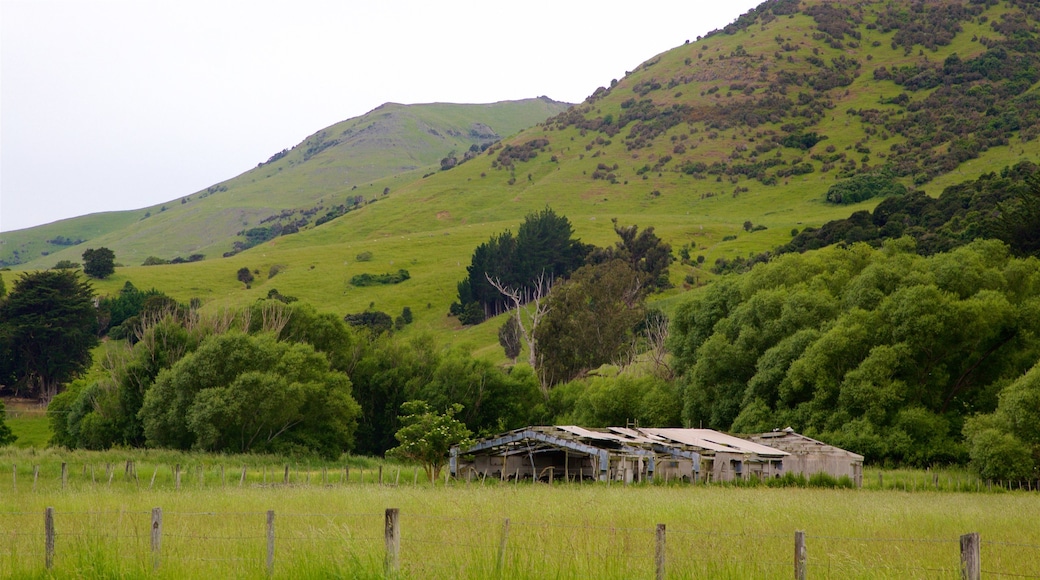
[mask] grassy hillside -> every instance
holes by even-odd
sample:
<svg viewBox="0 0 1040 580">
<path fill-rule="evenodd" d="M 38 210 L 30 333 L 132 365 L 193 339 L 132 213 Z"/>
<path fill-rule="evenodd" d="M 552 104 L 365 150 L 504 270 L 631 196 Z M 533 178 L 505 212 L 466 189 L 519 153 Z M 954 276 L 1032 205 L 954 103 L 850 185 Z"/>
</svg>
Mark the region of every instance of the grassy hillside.
<svg viewBox="0 0 1040 580">
<path fill-rule="evenodd" d="M 477 352 L 500 358 L 494 322 L 463 330 L 446 312 L 474 248 L 494 233 L 517 227 L 525 214 L 549 205 L 570 219 L 582 241 L 603 245 L 615 241 L 610 220 L 653 227 L 676 250 L 688 244 L 692 256 L 705 255 L 705 264 L 779 246 L 798 230 L 875 206 L 877 199 L 846 207 L 825 202 L 826 190 L 838 180 L 887 168 L 903 185 L 937 195 L 944 187 L 1040 154 L 1040 146 L 1026 123 L 995 136 L 992 129 L 1002 109 L 1012 106 L 1027 120 L 1040 92 L 1031 73 L 1023 73 L 1013 95 L 989 99 L 994 113 L 973 103 L 952 102 L 943 87 L 962 87 L 953 93 L 1004 95 L 1001 75 L 912 88 L 877 71 L 901 71 L 940 78 L 951 56 L 968 63 L 1017 32 L 1008 22 L 1037 23 L 1030 3 L 943 3 L 934 13 L 905 10 L 909 3 L 781 0 L 767 3 L 724 30 L 656 56 L 565 114 L 526 130 L 460 166 L 423 177 L 438 160 L 395 161 L 399 170 L 417 169 L 384 180 L 346 179 L 335 171 L 302 173 L 296 168 L 323 167 L 322 157 L 342 142 L 305 161 L 306 151 L 339 134 L 344 140 L 368 138 L 363 122 L 331 128 L 312 137 L 281 159 L 241 175 L 224 191 L 179 205 L 108 238 L 120 261 L 130 265 L 147 254 L 167 257 L 196 248 L 211 257 L 223 246 L 208 245 L 172 227 L 175 216 L 186 216 L 196 203 L 226 204 L 208 219 L 250 226 L 285 199 L 296 208 L 315 179 L 325 208 L 360 192 L 371 202 L 326 224 L 282 237 L 228 258 L 181 265 L 118 268 L 114 277 L 96 285 L 101 292 L 114 292 L 129 279 L 140 288 L 157 287 L 183 300 L 198 296 L 211 308 L 243 304 L 265 296 L 271 288 L 341 314 L 373 307 L 394 315 L 410 305 L 417 321 L 407 332 L 432 331 L 444 343 L 465 344 Z M 671 274 L 675 288 L 660 298 L 667 309 L 689 287 L 711 279 L 706 270 L 676 264 Z M 397 286 L 356 288 L 348 283 L 353 274 L 394 272 L 404 267 L 412 278 Z M 162 247 L 134 240 L 162 224 L 171 228 Z M 249 290 L 236 280 L 234 273 L 244 265 L 261 273 Z M 804 148 L 785 144 L 810 134 L 825 138 Z M 217 226 L 192 217 L 193 227 L 208 230 Z M 371 112 L 369 123 L 395 108 Z M 285 266 L 276 277 L 266 278 L 274 265 Z M 524 150 L 537 154 L 524 162 L 517 159 Z M 361 252 L 372 252 L 372 261 L 357 261 Z M 766 229 L 745 231 L 746 221 Z"/>
<path fill-rule="evenodd" d="M 442 104 L 406 105 L 387 103 L 362 116 L 322 129 L 291 149 L 275 153 L 252 170 L 203 190 L 165 203 L 137 210 L 91 215 L 0 235 L 0 265 L 20 265 L 24 268 L 48 268 L 64 258 L 78 263 L 85 247 L 107 246 L 115 251 L 121 263 L 135 266 L 151 255 L 167 260 L 199 253 L 213 259 L 230 250 L 239 232 L 258 226 L 291 220 L 312 223 L 335 205 L 332 200 L 349 192 L 366 200 L 377 199 L 387 186 L 393 189 L 439 167 L 439 161 L 453 152 L 460 158 L 474 144 L 480 146 L 511 135 L 569 107 L 565 104 L 542 98 L 477 105 Z"/>
</svg>

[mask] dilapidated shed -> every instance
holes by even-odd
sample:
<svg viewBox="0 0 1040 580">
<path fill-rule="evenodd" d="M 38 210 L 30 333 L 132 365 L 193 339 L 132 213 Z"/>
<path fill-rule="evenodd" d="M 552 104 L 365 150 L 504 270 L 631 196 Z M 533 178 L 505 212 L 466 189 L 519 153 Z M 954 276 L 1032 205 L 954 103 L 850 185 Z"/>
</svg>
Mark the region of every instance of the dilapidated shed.
<svg viewBox="0 0 1040 580">
<path fill-rule="evenodd" d="M 748 439 L 757 443 L 785 451 L 787 455 L 783 458 L 783 472 L 788 473 L 799 474 L 809 477 L 817 473 L 825 473 L 836 478 L 846 476 L 858 487 L 862 486 L 863 456 L 819 441 L 794 432 L 790 427 L 782 430 L 748 436 Z"/>
<path fill-rule="evenodd" d="M 531 479 L 544 481 L 559 480 L 640 481 L 651 479 L 721 482 L 779 477 L 787 473 L 811 475 L 822 471 L 836 478 L 845 475 L 861 486 L 863 457 L 787 430 L 745 437 L 739 437 L 707 429 L 616 427 L 597 429 L 565 425 L 526 427 L 481 440 L 466 449 L 452 448 L 449 464 L 450 475 L 465 479 L 488 477 L 513 480 Z"/>
<path fill-rule="evenodd" d="M 494 437 L 484 439 L 465 449 L 452 448 L 449 463 L 450 473 L 457 478 L 492 477 L 503 479 L 638 481 L 655 477 L 686 477 L 693 481 L 699 458 L 695 451 L 680 449 L 627 429 L 594 430 L 575 426 L 534 426 L 508 432 Z M 667 461 L 668 473 L 656 473 L 662 460 Z M 678 474 L 681 461 L 686 468 L 686 474 Z"/>
</svg>

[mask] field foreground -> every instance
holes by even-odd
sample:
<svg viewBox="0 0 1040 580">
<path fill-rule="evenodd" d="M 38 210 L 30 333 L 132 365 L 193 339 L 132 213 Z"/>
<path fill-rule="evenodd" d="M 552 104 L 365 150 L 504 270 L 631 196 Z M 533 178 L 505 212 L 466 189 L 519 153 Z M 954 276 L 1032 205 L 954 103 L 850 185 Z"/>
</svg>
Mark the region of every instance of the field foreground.
<svg viewBox="0 0 1040 580">
<path fill-rule="evenodd" d="M 960 576 L 960 535 L 979 532 L 983 575 L 1040 576 L 1040 529 L 1034 524 L 1040 509 L 1040 494 L 1033 492 L 972 493 L 712 487 L 680 485 L 522 484 L 475 481 L 416 485 L 411 468 L 387 475 L 384 485 L 375 484 L 373 469 L 366 469 L 364 486 L 355 467 L 348 482 L 330 472 L 292 473 L 288 485 L 280 472 L 253 473 L 239 486 L 240 472 L 219 475 L 212 469 L 185 472 L 178 490 L 167 472 L 154 482 L 152 469 L 128 480 L 123 466 L 100 467 L 85 478 L 78 465 L 64 490 L 50 472 L 35 482 L 23 464 L 0 490 L 0 577 L 264 577 L 270 568 L 276 578 L 383 577 L 387 549 L 384 535 L 385 509 L 399 508 L 400 578 L 655 578 L 658 524 L 665 524 L 664 563 L 667 578 L 793 578 L 794 532 L 805 531 L 808 575 L 813 578 L 947 578 Z M 45 509 L 53 507 L 53 568 L 46 570 Z M 159 549 L 152 551 L 152 509 L 163 508 Z M 268 527 L 269 509 L 274 511 L 273 525 Z"/>
</svg>

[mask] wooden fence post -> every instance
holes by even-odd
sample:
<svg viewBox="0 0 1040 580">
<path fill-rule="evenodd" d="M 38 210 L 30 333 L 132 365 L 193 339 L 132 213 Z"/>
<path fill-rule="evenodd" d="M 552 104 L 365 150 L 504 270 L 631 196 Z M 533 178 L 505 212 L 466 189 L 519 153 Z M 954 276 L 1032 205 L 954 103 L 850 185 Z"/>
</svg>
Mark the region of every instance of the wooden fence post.
<svg viewBox="0 0 1040 580">
<path fill-rule="evenodd" d="M 381 487 L 383 484 L 383 467 L 381 463 L 378 468 L 378 483 Z"/>
<path fill-rule="evenodd" d="M 283 484 L 287 484 L 289 483 L 290 473 L 290 465 L 286 464 L 284 469 Z"/>
<path fill-rule="evenodd" d="M 510 518 L 505 518 L 496 562 L 496 575 L 501 576 L 504 566 L 504 562 L 507 545 L 510 526 Z"/>
<path fill-rule="evenodd" d="M 62 489 L 66 488 L 68 476 L 68 468 L 66 462 L 62 462 L 61 467 L 61 479 Z"/>
<path fill-rule="evenodd" d="M 180 464 L 176 464 L 174 469 L 175 481 L 175 489 L 178 490 L 180 489 L 181 478 L 180 469 Z"/>
<path fill-rule="evenodd" d="M 981 576 L 980 543 L 979 533 L 970 533 L 960 536 L 961 558 L 961 574 L 962 580 L 980 580 Z"/>
<path fill-rule="evenodd" d="M 274 527 L 274 520 L 275 514 L 274 510 L 268 510 L 267 513 L 266 525 L 267 541 L 267 559 L 266 563 L 268 576 L 273 575 L 274 567 L 274 548 L 275 544 Z"/>
<path fill-rule="evenodd" d="M 151 518 L 151 547 L 153 562 L 153 571 L 157 571 L 160 565 L 161 536 L 162 534 L 162 507 L 157 507 L 152 509 Z"/>
<path fill-rule="evenodd" d="M 55 544 L 54 507 L 47 507 L 45 511 L 45 565 L 48 570 L 53 567 Z"/>
<path fill-rule="evenodd" d="M 243 486 L 246 480 L 247 474 L 247 466 L 243 464 L 242 468 L 241 475 L 239 483 L 239 487 Z"/>
<path fill-rule="evenodd" d="M 34 465 L 33 468 L 33 490 L 35 493 L 39 474 L 40 465 Z"/>
<path fill-rule="evenodd" d="M 666 571 L 666 528 L 665 524 L 661 523 L 656 526 L 655 562 L 656 580 L 664 580 Z"/>
<path fill-rule="evenodd" d="M 807 573 L 807 558 L 805 542 L 805 535 L 804 531 L 795 531 L 795 546 L 794 569 L 796 580 L 805 580 Z"/>
<path fill-rule="evenodd" d="M 385 512 L 385 542 L 386 546 L 385 571 L 388 576 L 395 576 L 399 570 L 400 537 L 399 518 L 399 508 L 387 508 Z"/>
</svg>

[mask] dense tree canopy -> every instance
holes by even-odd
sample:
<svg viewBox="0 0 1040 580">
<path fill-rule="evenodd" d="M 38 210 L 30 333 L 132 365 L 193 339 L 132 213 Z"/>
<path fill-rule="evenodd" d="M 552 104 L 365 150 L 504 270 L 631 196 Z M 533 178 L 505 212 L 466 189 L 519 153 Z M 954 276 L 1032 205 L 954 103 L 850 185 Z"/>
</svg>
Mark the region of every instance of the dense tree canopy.
<svg viewBox="0 0 1040 580">
<path fill-rule="evenodd" d="M 747 432 L 790 426 L 865 454 L 869 459 L 885 459 L 919 465 L 962 460 L 967 452 L 961 442 L 961 424 L 973 414 L 993 412 L 1002 386 L 1020 375 L 1040 357 L 1040 260 L 1012 258 L 1000 241 L 977 241 L 954 251 L 926 258 L 915 254 L 913 241 L 904 237 L 876 251 L 865 245 L 829 249 L 810 255 L 789 255 L 759 266 L 746 275 L 722 280 L 695 300 L 682 306 L 674 319 L 672 346 L 685 384 L 684 420 L 688 424 Z"/>
<path fill-rule="evenodd" d="M 114 273 L 115 269 L 115 255 L 113 251 L 105 247 L 101 247 L 96 249 L 87 249 L 82 255 L 83 261 L 83 270 L 85 274 L 93 278 L 100 279 L 106 278 Z"/>
<path fill-rule="evenodd" d="M 0 378 L 13 384 L 18 392 L 25 395 L 49 400 L 59 391 L 60 387 L 88 367 L 91 362 L 91 350 L 97 343 L 97 314 L 93 304 L 94 291 L 90 284 L 81 278 L 77 272 L 69 270 L 53 270 L 23 274 L 14 284 L 11 292 L 0 304 L 0 352 L 4 353 Z"/>
<path fill-rule="evenodd" d="M 331 458 L 351 449 L 359 408 L 350 393 L 350 380 L 346 375 L 331 369 L 327 358 L 307 344 L 279 342 L 270 334 L 252 336 L 235 332 L 204 338 L 198 349 L 159 374 L 153 386 L 146 392 L 140 413 L 147 443 L 152 446 L 215 451 L 249 452 L 253 451 L 312 452 Z"/>
</svg>

